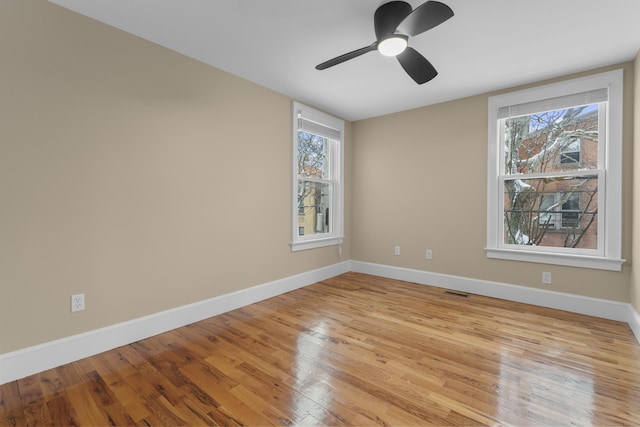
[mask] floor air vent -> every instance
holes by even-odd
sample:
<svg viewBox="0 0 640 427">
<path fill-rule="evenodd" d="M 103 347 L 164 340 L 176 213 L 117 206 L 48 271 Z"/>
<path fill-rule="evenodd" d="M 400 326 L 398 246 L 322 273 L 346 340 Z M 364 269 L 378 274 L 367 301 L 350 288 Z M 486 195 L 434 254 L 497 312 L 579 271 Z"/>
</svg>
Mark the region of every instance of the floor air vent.
<svg viewBox="0 0 640 427">
<path fill-rule="evenodd" d="M 461 297 L 468 298 L 469 296 L 469 294 L 467 293 L 450 290 L 446 290 L 445 293 L 448 294 Z"/>
</svg>

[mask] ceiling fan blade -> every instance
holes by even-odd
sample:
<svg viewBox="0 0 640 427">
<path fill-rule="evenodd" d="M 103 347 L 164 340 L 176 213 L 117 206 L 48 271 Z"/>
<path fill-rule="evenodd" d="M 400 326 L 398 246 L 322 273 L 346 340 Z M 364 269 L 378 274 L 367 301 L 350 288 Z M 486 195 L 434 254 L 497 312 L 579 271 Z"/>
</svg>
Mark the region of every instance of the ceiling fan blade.
<svg viewBox="0 0 640 427">
<path fill-rule="evenodd" d="M 436 77 L 438 73 L 431 63 L 423 56 L 414 49 L 413 48 L 407 47 L 402 53 L 397 56 L 397 58 L 403 68 L 416 83 L 421 84 L 425 83 Z"/>
<path fill-rule="evenodd" d="M 324 62 L 314 67 L 318 70 L 323 70 L 359 56 L 371 51 L 377 49 L 377 42 L 375 42 L 370 45 L 350 52 L 339 56 Z"/>
<path fill-rule="evenodd" d="M 427 1 L 411 12 L 397 27 L 398 32 L 410 36 L 414 36 L 430 29 L 444 22 L 453 16 L 454 14 L 451 8 L 443 3 L 436 1 Z"/>
<path fill-rule="evenodd" d="M 380 6 L 374 13 L 374 26 L 376 37 L 378 41 L 395 32 L 398 26 L 412 11 L 411 5 L 403 1 L 392 1 Z"/>
</svg>

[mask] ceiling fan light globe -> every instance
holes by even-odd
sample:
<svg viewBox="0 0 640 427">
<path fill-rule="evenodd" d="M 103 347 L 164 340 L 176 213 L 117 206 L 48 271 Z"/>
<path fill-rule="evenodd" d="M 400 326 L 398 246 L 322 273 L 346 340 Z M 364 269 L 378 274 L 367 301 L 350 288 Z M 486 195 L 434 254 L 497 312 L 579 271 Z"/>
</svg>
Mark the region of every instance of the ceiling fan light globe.
<svg viewBox="0 0 640 427">
<path fill-rule="evenodd" d="M 408 44 L 408 38 L 405 36 L 398 35 L 394 35 L 383 40 L 378 43 L 378 49 L 381 54 L 387 56 L 396 56 L 401 53 L 407 48 Z"/>
</svg>

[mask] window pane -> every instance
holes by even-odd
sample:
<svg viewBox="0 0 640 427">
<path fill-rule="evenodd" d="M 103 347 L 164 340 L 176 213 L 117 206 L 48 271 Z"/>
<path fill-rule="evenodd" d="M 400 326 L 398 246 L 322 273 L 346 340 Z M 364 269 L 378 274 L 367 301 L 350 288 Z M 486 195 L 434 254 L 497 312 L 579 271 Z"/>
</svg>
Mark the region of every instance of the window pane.
<svg viewBox="0 0 640 427">
<path fill-rule="evenodd" d="M 504 180 L 504 243 L 508 244 L 591 249 L 597 249 L 598 178 L 595 174 L 576 177 L 559 177 L 539 179 L 521 179 Z"/>
<path fill-rule="evenodd" d="M 556 215 L 555 212 L 555 205 L 556 201 L 555 198 L 555 194 L 542 194 L 539 201 L 540 205 L 539 208 L 540 212 L 538 216 L 538 222 L 542 225 L 551 226 L 551 227 L 555 226 L 555 219 Z"/>
<path fill-rule="evenodd" d="M 322 183 L 303 180 L 298 180 L 298 230 L 300 236 L 305 236 L 322 233 L 330 233 L 330 205 L 332 185 L 329 183 Z"/>
<path fill-rule="evenodd" d="M 561 150 L 560 163 L 564 165 L 579 165 L 581 162 L 581 139 L 574 139 L 571 143 Z"/>
<path fill-rule="evenodd" d="M 326 138 L 303 131 L 298 131 L 298 147 L 297 154 L 298 172 L 298 177 L 311 177 L 325 179 L 329 179 L 329 170 L 328 141 Z"/>
<path fill-rule="evenodd" d="M 562 227 L 572 227 L 579 226 L 578 222 L 580 217 L 580 199 L 581 193 L 577 192 L 570 192 L 568 193 L 560 193 L 563 201 L 561 211 L 562 209 Z"/>
<path fill-rule="evenodd" d="M 505 158 L 505 175 L 517 174 L 540 173 L 561 171 L 567 168 L 594 169 L 598 168 L 598 103 L 574 108 L 550 111 L 512 118 L 505 119 L 504 124 Z"/>
</svg>

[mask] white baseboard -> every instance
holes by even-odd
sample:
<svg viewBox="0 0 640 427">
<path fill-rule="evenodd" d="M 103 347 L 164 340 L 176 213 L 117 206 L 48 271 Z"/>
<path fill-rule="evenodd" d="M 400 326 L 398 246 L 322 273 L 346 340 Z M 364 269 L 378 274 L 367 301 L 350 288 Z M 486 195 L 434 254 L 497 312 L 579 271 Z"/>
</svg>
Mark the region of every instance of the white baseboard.
<svg viewBox="0 0 640 427">
<path fill-rule="evenodd" d="M 0 355 L 0 385 L 15 380 L 112 349 L 251 304 L 351 271 L 444 288 L 594 316 L 628 323 L 636 338 L 640 343 L 640 316 L 630 304 L 514 285 L 357 261 L 346 261 L 338 264 L 277 280 L 232 293 L 99 329 Z"/>
<path fill-rule="evenodd" d="M 383 265 L 356 261 L 352 261 L 352 271 L 443 288 L 540 306 L 599 317 L 628 323 L 640 343 L 640 318 L 633 308 L 631 304 L 564 293 L 482 280 Z"/>
<path fill-rule="evenodd" d="M 18 379 L 134 342 L 254 303 L 348 272 L 351 265 L 350 260 L 337 264 L 270 282 L 239 291 L 121 323 L 31 347 L 0 355 L 0 385 Z"/>
</svg>

